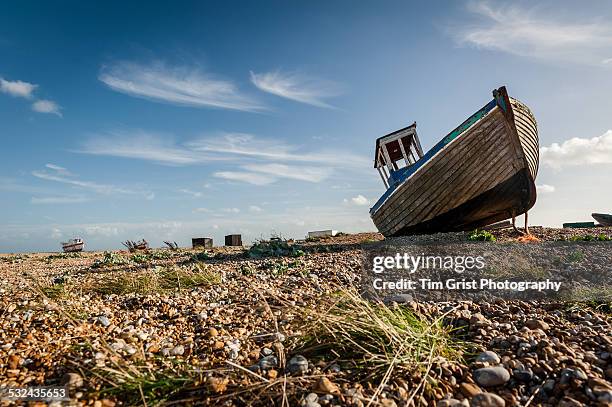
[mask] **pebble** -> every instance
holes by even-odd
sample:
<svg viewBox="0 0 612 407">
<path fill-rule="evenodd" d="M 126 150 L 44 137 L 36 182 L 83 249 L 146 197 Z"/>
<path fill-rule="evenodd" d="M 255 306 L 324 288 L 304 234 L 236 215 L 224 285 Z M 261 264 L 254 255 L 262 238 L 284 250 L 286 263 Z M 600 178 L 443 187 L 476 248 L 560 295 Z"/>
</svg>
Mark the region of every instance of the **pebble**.
<svg viewBox="0 0 612 407">
<path fill-rule="evenodd" d="M 482 392 L 482 391 L 476 384 L 464 382 L 460 384 L 460 390 L 463 395 L 467 397 L 472 397 Z"/>
<path fill-rule="evenodd" d="M 104 315 L 100 315 L 102 316 L 98 316 L 97 320 L 103 327 L 107 327 L 111 325 L 109 318 Z"/>
<path fill-rule="evenodd" d="M 500 366 L 493 367 L 482 368 L 475 370 L 473 374 L 475 381 L 479 384 L 483 386 L 488 387 L 498 386 L 503 384 L 510 380 L 510 375 L 508 371 L 504 367 Z"/>
<path fill-rule="evenodd" d="M 66 386 L 71 389 L 81 388 L 84 384 L 83 378 L 77 373 L 72 372 L 70 373 L 66 373 L 63 378 L 62 383 L 65 387 Z"/>
<path fill-rule="evenodd" d="M 476 362 L 481 362 L 493 364 L 499 364 L 501 360 L 499 356 L 495 352 L 491 351 L 486 351 L 479 354 L 476 359 Z"/>
<path fill-rule="evenodd" d="M 550 328 L 549 324 L 542 320 L 538 319 L 530 319 L 532 320 L 528 320 L 525 324 L 528 328 L 533 330 L 537 329 L 541 329 L 542 331 L 546 331 L 550 329 Z"/>
<path fill-rule="evenodd" d="M 262 370 L 266 370 L 271 369 L 277 366 L 278 364 L 278 360 L 276 356 L 272 355 L 263 358 L 258 362 L 259 366 Z"/>
<path fill-rule="evenodd" d="M 185 350 L 184 346 L 182 345 L 176 345 L 170 352 L 170 354 L 174 356 L 179 356 L 184 354 Z"/>
<path fill-rule="evenodd" d="M 497 395 L 492 393 L 481 393 L 472 398 L 470 405 L 472 407 L 505 407 L 506 403 L 504 399 Z"/>
<path fill-rule="evenodd" d="M 300 355 L 296 355 L 290 359 L 289 364 L 288 362 L 287 368 L 290 374 L 295 375 L 300 375 L 305 374 L 308 370 L 308 360 L 304 356 Z"/>
<path fill-rule="evenodd" d="M 450 398 L 451 399 L 446 399 L 440 400 L 437 402 L 436 407 L 462 407 L 466 405 L 463 402 L 456 399 Z"/>
<path fill-rule="evenodd" d="M 329 379 L 326 377 L 321 377 L 317 383 L 316 388 L 316 390 L 322 393 L 327 394 L 340 394 L 340 390 L 338 386 Z"/>
</svg>

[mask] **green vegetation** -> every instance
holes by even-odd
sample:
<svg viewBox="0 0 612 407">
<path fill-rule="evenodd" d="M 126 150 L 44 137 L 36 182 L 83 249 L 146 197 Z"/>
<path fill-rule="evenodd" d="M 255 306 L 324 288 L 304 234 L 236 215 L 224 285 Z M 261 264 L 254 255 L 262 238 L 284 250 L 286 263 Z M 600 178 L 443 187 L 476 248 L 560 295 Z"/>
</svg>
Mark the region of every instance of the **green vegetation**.
<svg viewBox="0 0 612 407">
<path fill-rule="evenodd" d="M 109 382 L 115 384 L 114 386 L 101 391 L 102 395 L 116 396 L 121 398 L 128 405 L 162 405 L 183 388 L 193 382 L 194 378 L 177 376 L 171 372 L 159 372 L 158 374 L 149 371 L 143 372 L 138 371 L 134 368 L 126 370 L 108 370 L 102 372 L 102 376 L 108 376 Z"/>
<path fill-rule="evenodd" d="M 252 258 L 273 257 L 287 256 L 288 257 L 299 257 L 304 255 L 305 253 L 300 246 L 281 240 L 274 240 L 270 241 L 259 241 L 249 248 L 248 252 L 248 256 Z"/>
<path fill-rule="evenodd" d="M 197 262 L 209 260 L 213 258 L 214 258 L 214 254 L 208 251 L 203 251 L 192 255 L 190 259 L 191 262 Z"/>
<path fill-rule="evenodd" d="M 468 238 L 469 241 L 496 241 L 496 237 L 491 233 L 487 231 L 479 230 L 475 230 L 469 233 Z"/>
<path fill-rule="evenodd" d="M 580 236 L 573 236 L 568 240 L 576 242 L 584 241 L 586 242 L 593 241 L 612 241 L 612 237 L 608 236 L 604 234 L 600 234 L 595 236 L 594 235 L 586 234 L 588 235 Z"/>
<path fill-rule="evenodd" d="M 101 268 L 109 266 L 120 265 L 124 265 L 129 262 L 122 256 L 113 252 L 104 252 L 103 259 L 96 259 L 93 263 L 91 267 L 94 268 Z"/>
<path fill-rule="evenodd" d="M 21 262 L 29 258 L 29 255 L 25 254 L 16 254 L 18 255 L 13 255 L 5 257 L 0 257 L 0 260 L 7 263 L 13 264 Z"/>
<path fill-rule="evenodd" d="M 566 260 L 569 262 L 579 262 L 583 260 L 585 256 L 583 252 L 579 250 L 576 251 L 568 255 Z"/>
<path fill-rule="evenodd" d="M 82 256 L 80 252 L 70 252 L 66 253 L 59 253 L 50 255 L 43 259 L 49 262 L 59 259 L 60 259 L 81 258 Z"/>
<path fill-rule="evenodd" d="M 208 270 L 198 265 L 190 269 L 185 267 L 172 266 L 170 267 L 156 267 L 153 269 L 137 272 L 128 272 L 122 273 L 116 276 L 110 277 L 100 284 L 92 287 L 93 291 L 103 294 L 130 294 L 128 293 L 147 294 L 158 293 L 188 289 L 192 289 L 196 287 L 213 285 L 221 283 L 221 276 L 217 273 Z"/>
</svg>

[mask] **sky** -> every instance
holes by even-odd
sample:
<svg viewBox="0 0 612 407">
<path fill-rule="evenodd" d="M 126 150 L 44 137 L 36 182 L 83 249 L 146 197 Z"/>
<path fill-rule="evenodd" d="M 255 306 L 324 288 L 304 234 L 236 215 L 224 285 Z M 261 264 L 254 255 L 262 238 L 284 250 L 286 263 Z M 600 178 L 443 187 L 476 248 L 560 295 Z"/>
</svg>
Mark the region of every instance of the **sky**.
<svg viewBox="0 0 612 407">
<path fill-rule="evenodd" d="M 309 230 L 332 229 L 349 232 L 376 230 L 367 212 L 385 189 L 372 163 L 375 138 L 415 122 L 425 150 L 492 98 L 491 90 L 506 84 L 510 95 L 528 104 L 538 120 L 541 149 L 538 201 L 530 213 L 531 225 L 559 226 L 566 221 L 589 221 L 591 212 L 612 212 L 612 102 L 612 2 L 542 2 L 444 1 L 430 3 L 397 1 L 223 2 L 25 2 L 4 4 L 0 24 L 0 252 L 60 250 L 59 241 L 79 236 L 94 250 L 121 248 L 121 241 L 145 238 L 155 247 L 169 239 L 187 247 L 192 237 L 213 237 L 216 244 L 222 244 L 224 234 L 241 233 L 247 242 L 275 234 L 302 239 Z"/>
</svg>

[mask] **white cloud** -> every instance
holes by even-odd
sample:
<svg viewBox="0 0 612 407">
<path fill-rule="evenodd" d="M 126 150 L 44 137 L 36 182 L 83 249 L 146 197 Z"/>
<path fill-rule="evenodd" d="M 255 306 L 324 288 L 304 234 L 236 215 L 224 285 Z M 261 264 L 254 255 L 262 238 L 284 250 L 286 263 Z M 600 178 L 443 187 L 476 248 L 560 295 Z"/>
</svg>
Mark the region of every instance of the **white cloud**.
<svg viewBox="0 0 612 407">
<path fill-rule="evenodd" d="M 571 18 L 562 18 L 552 10 L 532 8 L 528 9 L 514 4 L 508 5 L 494 5 L 486 1 L 469 2 L 469 10 L 475 15 L 477 20 L 474 24 L 452 29 L 452 33 L 458 43 L 471 45 L 477 48 L 501 51 L 521 56 L 586 64 L 603 64 L 612 52 L 612 26 L 605 20 L 582 21 Z"/>
<path fill-rule="evenodd" d="M 202 207 L 197 208 L 193 209 L 192 213 L 209 213 L 211 212 L 208 208 Z"/>
<path fill-rule="evenodd" d="M 250 172 L 226 171 L 218 171 L 213 174 L 213 176 L 219 178 L 234 181 L 238 181 L 260 186 L 271 184 L 277 180 L 275 177 L 268 176 L 263 174 L 259 174 Z"/>
<path fill-rule="evenodd" d="M 251 71 L 251 82 L 258 88 L 263 91 L 285 98 L 299 102 L 321 107 L 329 108 L 333 107 L 324 101 L 324 99 L 339 95 L 340 91 L 339 86 L 333 82 L 317 79 L 296 73 L 284 73 L 280 71 L 276 71 L 258 74 Z"/>
<path fill-rule="evenodd" d="M 200 107 L 209 107 L 249 111 L 259 111 L 264 110 L 264 106 L 251 97 L 241 93 L 233 82 L 216 78 L 195 68 L 183 67 L 169 67 L 159 62 L 147 65 L 126 62 L 122 62 L 108 67 L 103 67 L 98 79 L 114 90 L 132 96 L 181 105 Z"/>
<path fill-rule="evenodd" d="M 54 171 L 59 174 L 66 176 L 70 176 L 74 175 L 72 174 L 65 168 L 55 164 L 49 163 L 48 163 L 44 165 L 46 166 L 45 167 Z"/>
<path fill-rule="evenodd" d="M 273 163 L 268 164 L 251 164 L 242 166 L 242 168 L 246 170 L 266 174 L 278 178 L 285 178 L 316 183 L 326 179 L 330 174 L 331 170 L 328 168 L 315 167 L 299 166 L 291 166 L 283 164 Z"/>
<path fill-rule="evenodd" d="M 262 160 L 312 162 L 334 164 L 338 161 L 338 156 L 337 152 L 321 150 L 317 151 L 304 151 L 299 146 L 286 144 L 283 140 L 257 137 L 251 134 L 239 133 L 224 133 L 217 137 L 203 138 L 188 143 L 189 147 L 196 151 L 219 154 L 226 156 L 251 158 Z M 370 164 L 370 160 L 365 157 L 359 156 L 346 152 L 344 155 L 343 166 L 361 166 Z"/>
<path fill-rule="evenodd" d="M 9 81 L 4 79 L 0 77 L 0 92 L 8 94 L 15 97 L 31 98 L 33 92 L 37 87 L 37 85 L 22 81 L 18 80 L 14 81 Z"/>
<path fill-rule="evenodd" d="M 103 194 L 122 193 L 131 193 L 131 191 L 111 185 L 101 184 L 95 182 L 89 181 L 83 181 L 75 179 L 68 178 L 60 175 L 51 174 L 43 171 L 32 171 L 32 175 L 40 179 L 62 183 L 71 185 L 91 190 L 97 193 Z"/>
<path fill-rule="evenodd" d="M 51 233 L 50 237 L 53 239 L 57 239 L 61 238 L 63 234 L 62 234 L 61 230 L 57 228 L 53 228 L 51 232 Z"/>
<path fill-rule="evenodd" d="M 60 117 L 62 117 L 61 109 L 59 105 L 53 101 L 49 100 L 45 100 L 41 99 L 36 101 L 32 105 L 32 110 L 41 113 L 47 113 L 54 114 Z"/>
<path fill-rule="evenodd" d="M 366 197 L 360 194 L 356 196 L 351 198 L 350 197 L 350 203 L 351 203 L 358 206 L 364 206 L 369 204 L 370 202 Z M 349 202 L 348 200 L 345 200 L 345 202 Z"/>
<path fill-rule="evenodd" d="M 198 198 L 203 196 L 202 192 L 197 191 L 193 191 L 189 189 L 179 189 L 179 192 L 189 195 L 193 196 L 194 198 Z"/>
<path fill-rule="evenodd" d="M 339 166 L 344 167 L 367 168 L 370 164 L 370 159 L 348 152 L 343 153 L 343 159 L 339 161 L 337 152 L 323 150 L 311 151 L 306 150 L 296 145 L 291 145 L 280 139 L 262 138 L 250 134 L 236 133 L 224 133 L 218 136 L 197 139 L 183 144 L 176 144 L 170 135 L 146 132 L 141 130 L 133 131 L 113 131 L 98 135 L 84 142 L 78 152 L 88 154 L 140 159 L 167 165 L 193 165 L 210 163 L 216 161 L 228 161 L 237 162 L 237 160 L 260 161 L 284 161 L 321 163 L 334 167 Z"/>
<path fill-rule="evenodd" d="M 67 204 L 82 203 L 90 201 L 87 197 L 81 196 L 52 196 L 48 197 L 31 197 L 31 203 L 36 205 L 43 204 Z"/>
<path fill-rule="evenodd" d="M 90 236 L 103 236 L 108 237 L 117 236 L 119 233 L 119 228 L 112 226 L 108 226 L 95 225 L 89 226 L 84 227 L 85 233 Z"/>
<path fill-rule="evenodd" d="M 172 165 L 182 165 L 195 164 L 206 160 L 207 158 L 173 142 L 172 138 L 166 135 L 154 133 L 149 133 L 139 130 L 129 132 L 121 131 L 113 131 L 90 139 L 84 142 L 79 152 L 87 154 L 139 159 Z"/>
<path fill-rule="evenodd" d="M 258 213 L 263 211 L 264 210 L 260 207 L 255 205 L 250 205 L 249 207 L 249 211 L 254 213 Z"/>
<path fill-rule="evenodd" d="M 146 200 L 151 200 L 155 197 L 154 193 L 150 191 L 129 189 L 108 184 L 101 184 L 96 182 L 81 180 L 64 168 L 53 164 L 51 166 L 47 165 L 45 166 L 53 171 L 32 171 L 31 173 L 34 177 L 48 181 L 56 182 L 69 185 L 80 188 L 90 190 L 98 194 L 108 195 L 115 194 L 141 194 Z"/>
<path fill-rule="evenodd" d="M 546 184 L 542 184 L 540 185 L 536 185 L 537 191 L 540 194 L 545 194 L 552 193 L 555 191 L 555 187 L 551 185 Z"/>
<path fill-rule="evenodd" d="M 575 137 L 560 143 L 554 143 L 547 147 L 540 148 L 540 159 L 543 164 L 555 169 L 562 169 L 563 167 L 591 165 L 598 164 L 612 164 L 612 130 L 608 130 L 601 136 L 588 139 Z"/>
<path fill-rule="evenodd" d="M 234 208 L 224 208 L 221 210 L 222 212 L 231 213 L 239 213 L 240 211 L 240 209 L 238 208 L 232 207 Z"/>
<path fill-rule="evenodd" d="M 267 164 L 251 164 L 240 166 L 244 171 L 222 171 L 214 173 L 215 177 L 234 181 L 238 181 L 256 185 L 267 185 L 276 182 L 281 179 L 292 179 L 302 181 L 317 183 L 327 178 L 331 172 L 330 168 L 298 166 L 291 166 L 283 164 L 273 163 Z"/>
</svg>

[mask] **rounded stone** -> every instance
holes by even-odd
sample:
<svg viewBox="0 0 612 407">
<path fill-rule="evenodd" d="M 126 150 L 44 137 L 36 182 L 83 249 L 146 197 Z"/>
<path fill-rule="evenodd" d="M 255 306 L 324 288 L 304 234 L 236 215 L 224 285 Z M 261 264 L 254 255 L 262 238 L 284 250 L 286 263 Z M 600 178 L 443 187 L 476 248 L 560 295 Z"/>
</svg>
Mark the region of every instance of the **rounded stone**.
<svg viewBox="0 0 612 407">
<path fill-rule="evenodd" d="M 308 370 L 308 361 L 303 355 L 297 355 L 290 359 L 287 367 L 289 372 L 293 375 L 300 375 L 306 373 Z"/>
<path fill-rule="evenodd" d="M 510 380 L 510 375 L 508 371 L 504 367 L 500 366 L 493 367 L 488 367 L 475 370 L 473 374 L 475 380 L 478 384 L 483 386 L 488 387 L 498 386 L 503 384 Z"/>
<path fill-rule="evenodd" d="M 477 362 L 481 362 L 495 364 L 499 364 L 501 360 L 499 356 L 495 352 L 491 351 L 484 351 L 477 356 L 476 361 Z"/>
<path fill-rule="evenodd" d="M 473 407 L 505 407 L 506 403 L 504 399 L 497 395 L 492 393 L 481 393 L 472 398 L 470 405 Z"/>
</svg>

